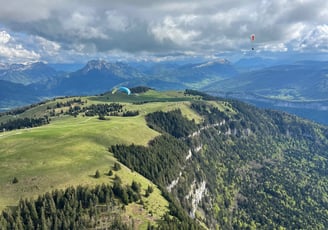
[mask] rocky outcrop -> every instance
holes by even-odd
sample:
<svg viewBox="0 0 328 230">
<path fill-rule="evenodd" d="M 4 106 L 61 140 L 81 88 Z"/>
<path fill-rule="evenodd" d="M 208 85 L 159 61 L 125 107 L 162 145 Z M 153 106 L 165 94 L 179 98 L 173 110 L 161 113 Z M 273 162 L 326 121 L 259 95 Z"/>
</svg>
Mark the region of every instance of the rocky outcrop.
<svg viewBox="0 0 328 230">
<path fill-rule="evenodd" d="M 200 184 L 197 184 L 197 183 L 195 180 L 191 186 L 189 194 L 186 197 L 187 200 L 191 199 L 191 202 L 192 208 L 189 215 L 193 218 L 195 218 L 195 213 L 198 207 L 198 205 L 203 198 L 206 188 L 206 182 L 204 181 L 200 182 Z"/>
</svg>

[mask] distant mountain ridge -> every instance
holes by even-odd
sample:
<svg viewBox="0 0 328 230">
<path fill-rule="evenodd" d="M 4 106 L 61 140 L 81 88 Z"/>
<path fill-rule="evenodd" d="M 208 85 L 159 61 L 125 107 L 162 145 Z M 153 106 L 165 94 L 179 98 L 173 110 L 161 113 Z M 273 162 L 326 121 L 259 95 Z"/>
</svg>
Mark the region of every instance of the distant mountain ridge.
<svg viewBox="0 0 328 230">
<path fill-rule="evenodd" d="M 217 95 L 236 98 L 253 104 L 260 107 L 277 109 L 289 112 L 324 124 L 328 124 L 327 114 L 328 108 L 328 62 L 312 61 L 300 61 L 292 64 L 288 64 L 272 66 L 265 68 L 242 73 L 234 78 L 226 79 L 213 83 L 202 88 L 205 91 Z"/>
<path fill-rule="evenodd" d="M 328 66 L 324 63 L 306 63 L 296 63 L 292 65 L 280 65 L 244 73 L 234 78 L 222 80 L 205 87 L 206 90 L 230 92 L 250 92 L 259 94 L 263 96 L 279 99 L 298 100 L 313 100 L 326 99 L 328 94 Z"/>
<path fill-rule="evenodd" d="M 185 65 L 178 69 L 177 73 L 179 77 L 179 79 L 183 79 L 187 82 L 197 82 L 202 81 L 205 79 L 214 79 L 212 80 L 224 79 L 232 77 L 238 74 L 237 70 L 235 68 L 228 60 L 224 59 L 217 59 L 219 60 L 210 61 L 203 63 L 199 63 L 187 65 Z"/>
<path fill-rule="evenodd" d="M 27 85 L 38 83 L 42 83 L 44 84 L 49 81 L 55 78 L 60 76 L 60 73 L 48 65 L 42 62 L 33 62 L 35 63 L 23 64 L 0 64 L 0 80 L 2 80 L 20 84 Z"/>
<path fill-rule="evenodd" d="M 208 81 L 214 81 L 221 78 L 233 75 L 237 73 L 229 61 L 223 59 L 220 59 L 209 62 L 204 62 L 193 64 L 184 64 L 176 65 L 172 64 L 153 63 L 146 68 L 141 68 L 141 65 L 130 65 L 129 63 L 117 62 L 108 62 L 104 60 L 91 60 L 78 70 L 71 72 L 58 71 L 46 63 L 39 62 L 26 64 L 0 64 L 0 80 L 13 83 L 21 84 L 25 86 L 24 90 L 20 89 L 16 91 L 16 96 L 21 98 L 22 103 L 13 102 L 11 108 L 24 103 L 24 95 L 29 94 L 33 95 L 37 94 L 40 98 L 45 97 L 49 97 L 71 95 L 79 95 L 96 94 L 111 90 L 114 87 L 118 85 L 132 86 L 143 85 L 159 89 L 183 89 L 188 88 L 190 83 L 195 84 L 205 79 Z M 4 86 L 4 82 L 0 82 L 4 91 L 2 101 L 0 101 L 0 111 L 4 100 L 11 101 L 10 97 L 11 93 L 6 93 L 7 88 Z M 29 99 L 28 103 L 32 103 Z M 24 94 L 20 93 L 24 91 Z"/>
<path fill-rule="evenodd" d="M 0 111 L 3 110 L 7 110 L 11 109 L 13 104 L 17 107 L 22 106 L 23 106 L 30 103 L 34 103 L 40 100 L 37 90 L 30 86 L 25 86 L 21 84 L 0 80 Z"/>
<path fill-rule="evenodd" d="M 236 62 L 231 62 L 226 59 L 199 60 L 187 61 L 169 61 L 153 62 L 149 61 L 137 62 L 110 62 L 103 60 L 91 60 L 83 66 L 77 65 L 78 69 L 74 71 L 67 71 L 57 70 L 50 65 L 40 62 L 24 64 L 8 64 L 0 63 L 0 86 L 3 90 L 0 102 L 0 110 L 11 108 L 31 103 L 31 98 L 37 102 L 42 99 L 61 96 L 97 94 L 112 90 L 115 87 L 124 85 L 128 87 L 141 86 L 146 86 L 160 90 L 174 90 L 193 89 L 205 91 L 214 95 L 233 97 L 246 101 L 251 98 L 256 105 L 265 100 L 269 100 L 271 105 L 278 100 L 280 105 L 284 105 L 286 109 L 291 101 L 303 102 L 312 101 L 323 101 L 328 99 L 328 62 L 307 60 L 294 62 L 290 61 L 257 57 L 242 58 Z M 16 92 L 9 92 L 13 87 L 6 87 L 4 82 L 18 83 Z M 318 105 L 307 105 L 306 108 L 314 108 L 314 112 L 317 111 Z M 327 108 L 327 104 L 319 104 L 319 109 Z M 31 97 L 27 100 L 26 95 L 38 95 Z M 302 110 L 299 115 L 303 114 Z"/>
<path fill-rule="evenodd" d="M 138 79 L 144 77 L 144 75 L 135 69 L 131 67 L 126 64 L 117 62 L 115 63 L 111 63 L 101 60 L 91 60 L 81 69 L 71 73 L 67 73 L 67 77 L 61 79 L 57 85 L 53 89 L 53 94 L 73 95 L 76 94 L 90 94 L 99 93 L 110 90 L 116 85 L 125 83 L 128 84 L 129 80 Z"/>
</svg>

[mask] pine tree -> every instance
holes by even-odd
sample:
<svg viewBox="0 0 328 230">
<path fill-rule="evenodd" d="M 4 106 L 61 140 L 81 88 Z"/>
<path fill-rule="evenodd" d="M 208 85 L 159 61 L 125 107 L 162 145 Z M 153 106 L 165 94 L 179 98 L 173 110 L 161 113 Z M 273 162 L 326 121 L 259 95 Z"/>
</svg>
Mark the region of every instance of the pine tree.
<svg viewBox="0 0 328 230">
<path fill-rule="evenodd" d="M 95 174 L 95 178 L 100 178 L 100 173 L 98 169 Z"/>
<path fill-rule="evenodd" d="M 140 193 L 141 188 L 141 184 L 136 182 L 136 181 L 133 180 L 131 186 L 131 187 L 136 193 Z"/>
<path fill-rule="evenodd" d="M 129 203 L 129 197 L 127 192 L 126 189 L 123 188 L 122 191 L 120 198 L 121 198 L 122 202 L 126 205 L 130 204 Z"/>
<path fill-rule="evenodd" d="M 44 207 L 41 207 L 41 211 L 40 209 L 41 215 L 41 220 L 40 229 L 43 230 L 49 229 L 47 227 L 47 221 L 46 219 Z"/>
<path fill-rule="evenodd" d="M 17 177 L 14 177 L 12 181 L 13 185 L 14 184 L 18 183 L 18 181 Z"/>
<path fill-rule="evenodd" d="M 115 171 L 119 171 L 121 168 L 120 164 L 116 162 L 115 161 L 113 168 Z"/>
<path fill-rule="evenodd" d="M 35 228 L 33 221 L 30 215 L 27 220 L 27 222 L 25 226 L 27 230 L 34 230 Z"/>
<path fill-rule="evenodd" d="M 149 192 L 147 193 L 152 193 L 154 189 L 153 188 L 151 185 L 148 185 L 147 191 Z"/>
<path fill-rule="evenodd" d="M 9 225 L 6 219 L 4 218 L 2 217 L 4 216 L 0 216 L 0 229 L 8 229 L 9 227 Z"/>
<path fill-rule="evenodd" d="M 38 222 L 38 214 L 35 206 L 35 202 L 31 199 L 28 203 L 27 201 L 27 205 L 30 211 L 30 216 L 33 222 L 33 225 L 36 226 L 37 226 Z"/>
</svg>

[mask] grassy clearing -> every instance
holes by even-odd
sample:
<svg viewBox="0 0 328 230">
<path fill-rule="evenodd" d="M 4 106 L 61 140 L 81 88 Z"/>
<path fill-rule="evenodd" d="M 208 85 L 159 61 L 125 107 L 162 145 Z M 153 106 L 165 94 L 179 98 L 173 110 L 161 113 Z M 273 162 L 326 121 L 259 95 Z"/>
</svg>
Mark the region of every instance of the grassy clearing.
<svg viewBox="0 0 328 230">
<path fill-rule="evenodd" d="M 166 102 L 183 101 L 187 101 L 191 100 L 191 97 L 184 96 L 184 93 L 181 91 L 170 91 L 162 92 L 151 90 L 141 94 L 134 94 L 128 95 L 120 93 L 113 94 L 111 93 L 107 93 L 100 96 L 89 97 L 88 100 L 101 103 L 110 101 L 113 102 L 118 102 L 123 103 L 121 102 L 132 103 L 153 102 Z"/>
<path fill-rule="evenodd" d="M 140 117 L 136 117 L 128 119 L 119 117 L 112 118 L 108 121 L 101 121 L 95 118 L 81 117 L 74 118 L 70 117 L 55 121 L 49 125 L 31 129 L 18 130 L 2 133 L 0 137 L 0 203 L 1 209 L 8 205 L 14 205 L 22 197 L 28 197 L 48 191 L 55 188 L 86 183 L 95 183 L 92 177 L 97 169 L 106 171 L 114 164 L 115 160 L 111 154 L 107 151 L 107 147 L 113 144 L 120 143 L 130 144 L 131 143 L 145 145 L 158 134 L 146 126 L 144 120 Z M 15 184 L 10 183 L 14 177 L 18 177 L 19 183 Z M 98 180 L 96 182 L 107 182 L 109 181 Z"/>
<path fill-rule="evenodd" d="M 107 174 L 117 160 L 107 150 L 110 145 L 119 144 L 130 144 L 145 145 L 159 134 L 147 126 L 144 118 L 146 114 L 156 111 L 167 111 L 179 108 L 185 116 L 198 122 L 202 120 L 200 116 L 192 111 L 189 107 L 192 98 L 184 96 L 182 92 L 161 92 L 149 91 L 145 94 L 128 96 L 121 94 L 107 94 L 95 97 L 78 97 L 87 102 L 86 106 L 93 104 L 118 102 L 124 105 L 125 110 L 138 110 L 141 115 L 133 117 L 108 117 L 108 120 L 100 120 L 95 117 L 88 117 L 80 115 L 75 118 L 71 116 L 62 115 L 58 117 L 54 117 L 49 125 L 27 129 L 8 131 L 0 134 L 0 211 L 7 206 L 17 205 L 19 198 L 34 197 L 57 188 L 64 188 L 68 186 L 85 185 L 92 185 L 104 183 L 111 183 L 114 176 L 108 176 Z M 144 205 L 132 204 L 126 208 L 126 215 L 140 219 L 140 229 L 146 229 L 148 222 L 159 218 L 167 211 L 168 203 L 161 195 L 159 189 L 150 181 L 122 165 L 121 170 L 115 172 L 125 184 L 130 184 L 134 181 L 140 183 L 143 195 L 149 184 L 154 187 L 154 192 L 148 197 L 143 197 Z M 30 109 L 19 115 L 19 117 L 40 117 L 48 113 L 47 107 L 52 107 L 59 101 L 72 100 L 73 98 L 51 100 L 45 104 Z M 102 176 L 97 179 L 93 177 L 98 169 Z M 13 177 L 18 178 L 18 183 L 12 184 Z M 4 119 L 14 118 L 8 116 Z"/>
<path fill-rule="evenodd" d="M 161 196 L 161 192 L 152 182 L 145 178 L 140 176 L 136 171 L 132 171 L 125 166 L 121 164 L 121 170 L 114 172 L 113 176 L 109 177 L 112 179 L 114 178 L 116 174 L 121 178 L 124 184 L 130 184 L 135 181 L 141 184 L 141 190 L 143 205 L 134 203 L 128 205 L 124 214 L 126 218 L 133 216 L 136 225 L 139 224 L 141 225 L 136 229 L 147 229 L 147 223 L 156 220 L 160 219 L 160 217 L 164 215 L 168 210 L 168 202 Z M 144 196 L 145 192 L 149 185 L 153 187 L 154 191 L 147 197 Z"/>
</svg>

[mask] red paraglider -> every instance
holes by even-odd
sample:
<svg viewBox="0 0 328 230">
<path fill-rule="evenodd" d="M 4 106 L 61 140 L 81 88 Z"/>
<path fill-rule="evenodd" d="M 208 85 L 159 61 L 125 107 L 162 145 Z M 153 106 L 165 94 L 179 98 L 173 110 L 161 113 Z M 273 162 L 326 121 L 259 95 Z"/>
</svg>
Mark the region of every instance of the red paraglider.
<svg viewBox="0 0 328 230">
<path fill-rule="evenodd" d="M 253 43 L 255 40 L 255 34 L 251 34 L 250 37 L 252 43 L 253 45 Z M 254 47 L 252 46 L 252 50 L 254 50 Z"/>
</svg>

